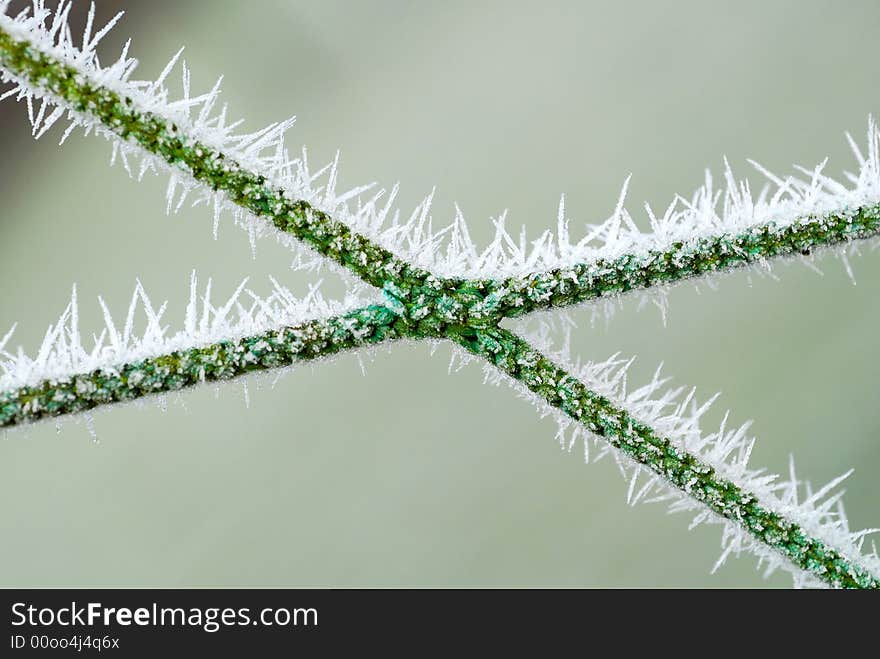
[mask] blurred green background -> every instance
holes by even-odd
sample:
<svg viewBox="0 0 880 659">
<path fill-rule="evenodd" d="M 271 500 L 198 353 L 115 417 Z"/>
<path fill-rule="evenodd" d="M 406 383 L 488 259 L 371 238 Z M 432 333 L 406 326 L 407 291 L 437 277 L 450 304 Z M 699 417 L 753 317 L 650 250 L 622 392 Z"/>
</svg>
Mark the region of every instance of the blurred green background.
<svg viewBox="0 0 880 659">
<path fill-rule="evenodd" d="M 9 434 L 0 446 L 0 585 L 272 586 L 788 586 L 782 573 L 763 581 L 750 556 L 731 560 L 713 576 L 708 573 L 718 554 L 718 528 L 687 529 L 689 517 L 667 515 L 659 505 L 626 506 L 626 485 L 611 460 L 588 466 L 553 442 L 554 425 L 505 388 L 484 387 L 479 367 L 447 375 L 448 347 L 432 358 L 426 345 L 397 345 L 368 362 L 365 378 L 354 355 L 291 372 L 274 387 L 252 381 L 248 410 L 240 382 L 186 393 L 162 411 L 154 404 L 116 408 L 96 415 L 97 445 L 81 423 L 45 424 Z M 780 172 L 830 156 L 834 175 L 853 164 L 842 134 L 847 129 L 862 139 L 868 114 L 880 109 L 875 46 L 880 6 L 872 1 L 485 2 L 169 1 L 97 3 L 104 17 L 122 5 L 128 13 L 103 52 L 132 35 L 142 77 L 154 77 L 181 44 L 197 90 L 207 90 L 221 72 L 231 111 L 253 129 L 295 113 L 299 119 L 290 143 L 306 143 L 316 164 L 342 150 L 342 185 L 401 182 L 405 210 L 436 185 L 435 224 L 452 218 L 454 201 L 462 206 L 479 241 L 490 236 L 490 218 L 509 208 L 509 227 L 525 223 L 534 234 L 553 226 L 560 192 L 575 223 L 602 220 L 612 212 L 624 176 L 633 172 L 629 206 L 635 215 L 644 200 L 661 209 L 676 192 L 689 194 L 726 153 L 737 172 L 759 182 L 745 161 L 749 156 Z M 586 358 L 639 355 L 629 382 L 639 384 L 662 361 L 677 383 L 695 385 L 702 397 L 724 392 L 709 421 L 716 423 L 728 407 L 736 423 L 755 418 L 755 464 L 783 471 L 794 452 L 802 474 L 818 485 L 854 466 L 846 500 L 853 527 L 879 525 L 880 417 L 876 397 L 880 256 L 867 246 L 854 262 L 855 286 L 836 257 L 822 259 L 823 278 L 798 264 L 777 266 L 778 280 L 740 272 L 717 282 L 717 290 L 686 285 L 671 292 L 669 321 L 629 296 L 607 324 L 579 310 L 578 351 Z M 109 148 L 103 141 L 76 135 L 60 149 L 57 130 L 32 143 L 23 107 L 7 99 L 0 109 L 0 326 L 19 321 L 15 344 L 33 350 L 78 283 L 83 329 L 100 328 L 98 294 L 121 316 L 138 276 L 155 301 L 170 300 L 169 321 L 181 323 L 190 270 L 215 278 L 215 291 L 230 293 L 247 274 L 255 291 L 269 292 L 268 274 L 303 292 L 310 276 L 289 271 L 290 254 L 272 241 L 262 241 L 253 261 L 246 235 L 227 224 L 213 242 L 210 212 L 198 207 L 166 218 L 163 178 L 132 182 L 121 167 L 108 168 Z M 339 290 L 337 276 L 327 273 L 329 290 Z"/>
</svg>

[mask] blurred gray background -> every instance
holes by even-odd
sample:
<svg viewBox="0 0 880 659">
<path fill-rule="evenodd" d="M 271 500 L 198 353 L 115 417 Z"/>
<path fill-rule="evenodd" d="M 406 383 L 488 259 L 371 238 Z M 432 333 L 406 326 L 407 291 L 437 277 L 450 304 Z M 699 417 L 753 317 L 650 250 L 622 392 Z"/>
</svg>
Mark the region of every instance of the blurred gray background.
<svg viewBox="0 0 880 659">
<path fill-rule="evenodd" d="M 750 556 L 732 560 L 710 576 L 718 551 L 718 528 L 687 529 L 689 517 L 667 515 L 659 505 L 626 506 L 626 485 L 611 460 L 585 466 L 579 449 L 568 455 L 553 442 L 554 425 L 505 388 L 485 387 L 478 367 L 447 376 L 448 348 L 433 357 L 423 345 L 397 346 L 368 363 L 364 378 L 354 355 L 294 371 L 273 387 L 252 385 L 248 410 L 239 383 L 187 393 L 163 411 L 152 404 L 108 410 L 94 419 L 100 443 L 94 444 L 83 424 L 43 425 L 8 434 L 0 448 L 0 585 L 269 586 L 788 586 L 784 574 L 763 581 Z M 757 185 L 761 177 L 747 169 L 749 156 L 781 172 L 831 156 L 830 173 L 853 165 L 842 133 L 863 135 L 868 114 L 880 109 L 875 44 L 880 22 L 880 4 L 866 1 L 464 2 L 202 1 L 98 2 L 103 17 L 124 6 L 128 14 L 104 47 L 107 61 L 129 35 L 144 77 L 154 77 L 181 44 L 197 90 L 207 90 L 221 72 L 231 111 L 253 129 L 295 113 L 299 120 L 291 144 L 306 143 L 316 164 L 342 150 L 342 185 L 401 182 L 404 209 L 436 185 L 435 223 L 451 219 L 454 201 L 462 206 L 479 241 L 490 236 L 490 218 L 509 208 L 509 225 L 527 224 L 534 234 L 554 225 L 559 193 L 566 193 L 568 213 L 578 224 L 609 216 L 624 177 L 633 172 L 629 206 L 635 215 L 645 199 L 661 210 L 676 192 L 691 194 L 708 166 L 719 172 L 723 154 Z M 854 466 L 846 500 L 854 527 L 879 525 L 880 417 L 876 397 L 880 256 L 868 248 L 854 263 L 856 286 L 834 256 L 821 260 L 824 278 L 797 264 L 779 266 L 777 280 L 738 273 L 718 281 L 717 290 L 686 285 L 671 292 L 668 324 L 653 307 L 638 311 L 639 297 L 626 298 L 610 322 L 591 323 L 589 310 L 578 311 L 578 352 L 588 358 L 638 354 L 630 381 L 638 385 L 662 361 L 676 382 L 696 386 L 703 398 L 722 390 L 712 424 L 730 407 L 734 422 L 755 419 L 755 464 L 783 471 L 794 452 L 804 476 L 819 484 Z M 166 218 L 163 178 L 132 182 L 121 167 L 108 168 L 109 146 L 77 134 L 61 149 L 58 130 L 33 143 L 23 107 L 9 100 L 0 105 L 0 326 L 19 321 L 15 344 L 33 350 L 78 283 L 84 329 L 99 328 L 99 293 L 121 317 L 138 276 L 156 301 L 170 300 L 169 322 L 181 323 L 190 270 L 215 277 L 215 291 L 229 294 L 246 274 L 256 292 L 269 292 L 268 274 L 303 292 L 310 276 L 288 271 L 290 255 L 271 241 L 261 241 L 254 261 L 245 234 L 226 225 L 213 242 L 210 212 L 198 207 Z"/>
</svg>

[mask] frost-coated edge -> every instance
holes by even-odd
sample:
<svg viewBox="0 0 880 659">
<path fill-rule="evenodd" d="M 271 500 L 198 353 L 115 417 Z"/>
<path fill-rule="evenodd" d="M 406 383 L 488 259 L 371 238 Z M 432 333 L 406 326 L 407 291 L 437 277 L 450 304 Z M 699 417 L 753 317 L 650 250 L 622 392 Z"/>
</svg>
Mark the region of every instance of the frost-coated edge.
<svg viewBox="0 0 880 659">
<path fill-rule="evenodd" d="M 0 392 L 0 429 L 60 416 L 85 412 L 100 406 L 138 399 L 150 395 L 172 392 L 202 383 L 229 379 L 253 372 L 286 367 L 297 361 L 311 360 L 407 336 L 406 326 L 394 312 L 384 306 L 374 305 L 331 318 L 309 321 L 296 326 L 273 329 L 264 333 L 232 340 L 225 340 L 204 346 L 178 350 L 159 356 L 123 364 L 117 368 L 102 368 L 65 378 L 45 380 L 37 384 Z"/>
<path fill-rule="evenodd" d="M 660 435 L 650 426 L 630 414 L 622 405 L 599 393 L 536 350 L 529 342 L 504 329 L 495 328 L 457 335 L 456 341 L 468 351 L 485 359 L 548 405 L 559 410 L 595 435 L 604 439 L 622 454 L 660 477 L 680 494 L 704 505 L 711 513 L 737 525 L 752 538 L 745 544 L 772 568 L 782 565 L 766 549 L 782 555 L 795 567 L 807 573 L 794 575 L 808 585 L 814 576 L 837 588 L 880 588 L 880 563 L 876 555 L 864 556 L 859 550 L 864 533 L 842 532 L 835 515 L 816 505 L 838 482 L 833 482 L 799 507 L 796 502 L 785 502 L 775 495 L 772 476 L 744 471 L 745 460 L 739 460 L 739 476 L 750 476 L 739 483 L 732 481 L 733 469 L 721 459 L 712 463 L 679 443 Z M 736 432 L 714 443 L 730 452 L 743 446 Z M 650 481 L 639 496 L 645 496 L 652 485 Z M 744 538 L 738 534 L 734 540 L 742 545 Z M 829 497 L 831 506 L 839 497 Z"/>
</svg>

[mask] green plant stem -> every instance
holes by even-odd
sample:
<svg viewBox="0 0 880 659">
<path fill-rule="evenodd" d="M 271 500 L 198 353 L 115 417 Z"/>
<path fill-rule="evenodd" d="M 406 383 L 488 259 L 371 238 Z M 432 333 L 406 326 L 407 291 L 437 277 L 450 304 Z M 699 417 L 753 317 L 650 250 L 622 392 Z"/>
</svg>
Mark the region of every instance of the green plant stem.
<svg viewBox="0 0 880 659">
<path fill-rule="evenodd" d="M 812 537 L 800 526 L 763 507 L 757 497 L 718 475 L 715 470 L 690 453 L 680 449 L 604 397 L 593 392 L 583 383 L 552 362 L 523 339 L 502 328 L 489 328 L 453 335 L 453 339 L 473 354 L 484 358 L 544 400 L 661 477 L 672 486 L 704 504 L 715 513 L 737 524 L 759 542 L 782 554 L 796 565 L 836 587 L 853 588 L 880 588 L 880 581 L 824 543 Z"/>
<path fill-rule="evenodd" d="M 676 242 L 667 248 L 624 254 L 614 259 L 600 259 L 568 267 L 511 278 L 489 285 L 486 294 L 496 299 L 494 310 L 501 316 L 513 317 L 544 309 L 564 307 L 635 290 L 676 283 L 686 279 L 746 266 L 772 258 L 808 255 L 815 250 L 856 240 L 876 237 L 880 231 L 880 205 L 873 204 L 853 209 L 846 209 L 819 216 L 809 216 L 781 226 L 771 221 L 738 234 L 723 233 L 695 240 Z"/>
<path fill-rule="evenodd" d="M 222 191 L 233 202 L 257 216 L 267 220 L 280 230 L 295 236 L 323 256 L 348 269 L 366 282 L 381 288 L 389 278 L 396 280 L 424 280 L 429 276 L 427 272 L 412 267 L 383 248 L 376 245 L 305 201 L 290 199 L 284 190 L 276 188 L 261 174 L 249 171 L 224 154 L 183 133 L 177 125 L 159 115 L 139 109 L 131 98 L 123 97 L 107 87 L 95 84 L 78 73 L 73 67 L 34 48 L 26 41 L 18 40 L 0 27 L 0 65 L 13 75 L 42 90 L 74 111 L 90 117 L 121 138 L 137 144 L 147 152 L 160 158 L 173 168 L 184 170 L 196 180 L 216 191 Z"/>
<path fill-rule="evenodd" d="M 58 380 L 51 380 L 0 393 L 0 429 L 60 416 L 84 412 L 101 406 L 179 390 L 201 383 L 225 380 L 250 373 L 289 366 L 295 362 L 314 359 L 407 336 L 409 326 L 387 307 L 370 306 L 333 318 L 307 322 L 297 326 L 272 330 L 259 335 L 177 351 L 112 368 L 97 370 Z"/>
</svg>

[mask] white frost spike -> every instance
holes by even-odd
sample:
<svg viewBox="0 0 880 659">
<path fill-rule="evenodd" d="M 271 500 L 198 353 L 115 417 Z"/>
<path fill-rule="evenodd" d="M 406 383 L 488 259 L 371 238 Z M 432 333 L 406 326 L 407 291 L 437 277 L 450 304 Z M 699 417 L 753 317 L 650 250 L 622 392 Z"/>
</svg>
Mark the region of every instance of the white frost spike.
<svg viewBox="0 0 880 659">
<path fill-rule="evenodd" d="M 96 444 L 100 443 L 94 424 L 94 419 L 93 415 L 89 412 L 85 412 L 83 415 L 83 420 L 88 433 L 90 435 L 92 442 Z"/>
<path fill-rule="evenodd" d="M 392 208 L 396 186 L 382 207 L 376 203 L 383 191 L 374 192 L 369 200 L 360 199 L 373 185 L 356 186 L 345 192 L 337 192 L 339 179 L 338 154 L 330 164 L 313 172 L 303 149 L 300 157 L 291 160 L 284 145 L 284 133 L 294 124 L 292 118 L 248 134 L 235 134 L 240 121 L 230 122 L 220 97 L 220 80 L 206 94 L 192 95 L 189 88 L 189 70 L 183 67 L 184 97 L 173 101 L 165 82 L 181 58 L 178 51 L 156 81 L 137 81 L 130 79 L 138 63 L 124 49 L 121 57 L 108 67 L 100 66 L 94 49 L 109 29 L 109 25 L 92 35 L 90 27 L 80 46 L 75 45 L 65 21 L 71 4 L 63 0 L 53 15 L 42 0 L 35 0 L 31 11 L 12 18 L 0 14 L 0 24 L 12 34 L 32 41 L 36 47 L 73 65 L 85 77 L 129 97 L 139 109 L 161 115 L 185 132 L 253 171 L 270 174 L 271 183 L 287 191 L 291 198 L 305 200 L 408 261 L 444 276 L 490 278 L 517 276 L 597 260 L 667 248 L 675 241 L 692 241 L 721 232 L 737 233 L 772 219 L 780 227 L 806 216 L 880 202 L 880 155 L 877 126 L 869 120 L 866 156 L 848 135 L 859 168 L 841 183 L 824 174 L 824 162 L 813 168 L 798 168 L 789 176 L 778 176 L 756 165 L 769 182 L 755 197 L 747 181 L 737 181 L 725 159 L 723 188 L 716 188 L 708 171 L 704 185 L 688 198 L 676 197 L 661 217 L 646 209 L 651 232 L 642 233 L 623 204 L 631 180 L 627 176 L 613 213 L 603 224 L 588 228 L 581 239 L 570 238 L 572 223 L 565 215 L 564 199 L 560 204 L 555 238 L 549 231 L 530 241 L 524 232 L 509 234 L 503 217 L 495 222 L 496 234 L 487 246 L 481 248 L 472 241 L 463 216 L 457 209 L 451 225 L 434 230 L 430 210 L 430 196 L 401 224 L 399 212 Z M 175 170 L 180 182 L 195 204 L 211 202 L 217 212 L 231 210 L 234 221 L 250 233 L 253 241 L 271 234 L 293 249 L 300 248 L 295 240 L 238 208 L 203 185 Z M 93 130 L 118 143 L 118 158 L 125 166 L 137 151 L 142 159 L 139 176 L 148 171 L 170 171 L 165 162 L 122 141 L 89 118 L 68 112 L 69 119 L 89 132 Z M 9 93 L 26 102 L 36 136 L 42 134 L 64 114 L 34 106 L 33 100 L 45 97 L 42 91 L 2 74 L 17 85 Z M 294 260 L 294 266 L 315 267 L 313 259 Z M 173 202 L 169 193 L 169 210 L 184 202 L 186 193 Z"/>
<path fill-rule="evenodd" d="M 350 290 L 341 302 L 330 302 L 321 295 L 318 284 L 310 287 L 308 294 L 300 300 L 272 278 L 272 292 L 263 298 L 247 288 L 245 279 L 223 305 L 213 305 L 210 300 L 212 284 L 208 281 L 201 296 L 201 313 L 199 307 L 198 281 L 194 272 L 190 281 L 190 296 L 185 311 L 182 330 L 172 334 L 162 321 L 168 302 L 155 307 L 139 280 L 132 296 L 121 333 L 103 298 L 98 298 L 105 326 L 94 338 L 91 350 L 83 347 L 79 327 L 79 306 L 75 287 L 70 302 L 56 324 L 49 327 L 35 357 L 28 357 L 20 347 L 14 354 L 3 349 L 12 337 L 12 329 L 0 341 L 0 392 L 53 379 L 61 379 L 99 369 L 112 369 L 128 363 L 172 352 L 262 333 L 281 327 L 299 324 L 308 320 L 333 316 L 378 301 L 365 286 Z M 136 332 L 135 325 L 139 312 L 147 321 L 139 336 Z"/>
<path fill-rule="evenodd" d="M 18 324 L 13 324 L 9 331 L 0 339 L 0 357 L 9 357 L 9 353 L 5 352 L 5 347 L 9 340 L 13 334 Z"/>
<path fill-rule="evenodd" d="M 717 431 L 705 435 L 699 422 L 717 396 L 702 404 L 696 402 L 694 390 L 666 389 L 667 378 L 661 378 L 659 368 L 649 384 L 627 391 L 626 372 L 632 361 L 613 356 L 604 362 L 582 362 L 573 358 L 569 351 L 571 324 L 562 324 L 563 339 L 555 344 L 550 338 L 560 330 L 538 318 L 519 323 L 520 329 L 536 347 L 571 374 L 673 443 L 715 469 L 719 476 L 756 495 L 763 506 L 802 526 L 807 533 L 831 546 L 849 560 L 861 565 L 876 576 L 880 576 L 880 557 L 875 550 L 863 554 L 865 536 L 877 530 L 851 531 L 840 500 L 843 493 L 836 489 L 852 472 L 848 472 L 814 491 L 808 483 L 798 480 L 792 458 L 788 479 L 748 465 L 755 441 L 748 433 L 750 422 L 734 428 L 728 427 L 729 415 L 725 416 Z M 624 477 L 628 480 L 627 501 L 632 504 L 642 501 L 667 501 L 672 512 L 695 512 L 692 525 L 705 522 L 723 525 L 721 557 L 715 567 L 719 567 L 727 557 L 747 550 L 756 555 L 768 574 L 778 568 L 792 571 L 796 585 L 822 585 L 817 580 L 751 537 L 740 527 L 710 511 L 680 490 L 668 486 L 653 473 L 610 446 L 606 440 L 584 434 L 585 451 L 590 443 L 606 452 L 613 450 Z M 573 424 L 571 419 L 530 392 L 519 383 L 504 376 L 513 387 L 542 410 L 556 417 L 559 427 L 558 438 Z M 638 480 L 644 481 L 644 488 L 638 489 Z"/>
</svg>

